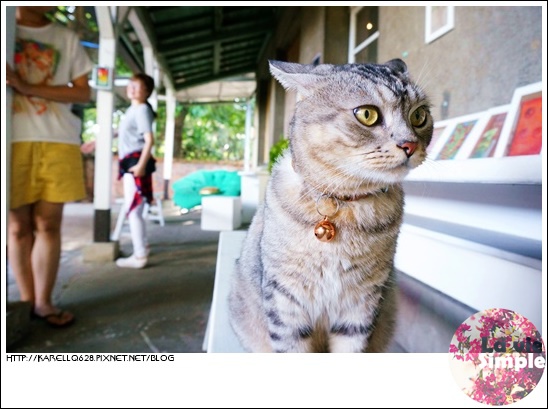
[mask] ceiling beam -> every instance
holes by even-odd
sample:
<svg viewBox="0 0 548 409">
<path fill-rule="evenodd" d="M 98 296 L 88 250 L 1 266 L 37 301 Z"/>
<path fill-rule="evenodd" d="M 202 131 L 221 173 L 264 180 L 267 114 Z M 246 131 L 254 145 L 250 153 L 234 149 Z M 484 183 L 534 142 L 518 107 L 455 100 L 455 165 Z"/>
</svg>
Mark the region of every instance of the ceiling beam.
<svg viewBox="0 0 548 409">
<path fill-rule="evenodd" d="M 255 72 L 255 66 L 248 65 L 237 68 L 230 71 L 223 72 L 217 75 L 208 75 L 186 80 L 175 80 L 175 89 L 178 91 L 190 87 L 228 78 L 234 76 Z"/>
<path fill-rule="evenodd" d="M 169 57 L 169 62 L 172 66 L 173 65 L 177 63 L 183 63 L 189 61 L 193 61 L 199 59 L 208 58 L 212 58 L 212 53 L 211 49 L 207 49 L 203 50 L 187 54 L 185 54 L 174 56 Z"/>
<path fill-rule="evenodd" d="M 221 46 L 220 42 L 215 42 L 213 48 L 213 53 L 214 57 L 213 62 L 213 74 L 218 75 L 220 68 L 220 64 Z M 214 8 L 214 21 L 213 32 L 216 34 L 222 31 L 221 30 L 223 19 L 223 8 L 217 7 L 219 8 Z"/>
<path fill-rule="evenodd" d="M 150 20 L 149 16 L 144 12 L 142 7 L 133 7 L 129 13 L 128 18 L 143 47 L 151 47 L 154 51 L 155 58 L 168 81 L 172 85 L 174 85 L 172 73 L 164 58 L 158 54 L 157 39 L 155 35 L 154 26 Z"/>
<path fill-rule="evenodd" d="M 198 59 L 191 62 L 180 62 L 175 64 L 171 64 L 170 66 L 173 71 L 178 71 L 190 69 L 197 67 L 200 68 L 209 67 L 210 69 L 213 65 L 213 58 L 201 58 L 203 59 Z"/>
<path fill-rule="evenodd" d="M 272 29 L 272 22 L 269 20 L 258 24 L 254 24 L 245 29 L 238 28 L 236 29 L 230 28 L 221 30 L 212 34 L 204 35 L 200 38 L 195 38 L 191 33 L 174 36 L 163 39 L 159 39 L 158 48 L 161 53 L 169 54 L 172 49 L 174 48 L 173 44 L 177 44 L 175 48 L 178 51 L 187 49 L 192 50 L 206 46 L 214 45 L 217 42 L 228 42 L 232 41 L 264 34 L 268 32 Z M 179 44 L 185 44 L 185 43 L 193 45 L 186 47 L 179 47 Z"/>
</svg>

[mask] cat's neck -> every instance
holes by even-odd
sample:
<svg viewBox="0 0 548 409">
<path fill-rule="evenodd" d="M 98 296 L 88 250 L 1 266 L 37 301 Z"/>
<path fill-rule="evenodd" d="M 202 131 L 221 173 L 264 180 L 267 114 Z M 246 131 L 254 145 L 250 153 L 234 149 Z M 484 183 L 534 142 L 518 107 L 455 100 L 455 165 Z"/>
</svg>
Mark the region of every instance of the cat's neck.
<svg viewBox="0 0 548 409">
<path fill-rule="evenodd" d="M 362 190 L 358 193 L 349 193 L 335 192 L 331 191 L 327 188 L 324 189 L 320 188 L 315 188 L 311 186 L 304 182 L 304 190 L 312 199 L 316 200 L 320 197 L 327 197 L 335 199 L 341 202 L 350 202 L 357 201 L 368 198 L 372 196 L 377 196 L 388 192 L 389 188 L 389 184 L 371 187 L 367 187 L 366 189 Z"/>
<path fill-rule="evenodd" d="M 342 188 L 337 191 L 333 191 L 329 186 L 314 186 L 302 178 L 303 190 L 305 192 L 315 200 L 321 196 L 333 198 L 345 202 L 357 201 L 372 196 L 388 192 L 389 188 L 389 184 L 385 183 L 367 183 L 360 187 L 352 189 L 352 191 L 346 191 Z M 298 173 L 294 165 L 293 161 L 291 161 L 293 172 Z"/>
</svg>

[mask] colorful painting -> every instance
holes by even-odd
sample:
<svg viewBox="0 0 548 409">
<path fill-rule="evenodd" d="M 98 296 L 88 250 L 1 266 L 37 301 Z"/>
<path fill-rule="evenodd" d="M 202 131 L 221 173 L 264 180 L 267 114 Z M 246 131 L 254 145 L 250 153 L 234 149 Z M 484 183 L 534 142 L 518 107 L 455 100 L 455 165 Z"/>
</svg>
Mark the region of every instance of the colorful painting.
<svg viewBox="0 0 548 409">
<path fill-rule="evenodd" d="M 507 155 L 508 156 L 535 155 L 541 153 L 542 143 L 542 100 L 540 96 L 536 98 L 522 102 L 520 109 L 519 117 L 512 142 L 510 144 Z"/>
<path fill-rule="evenodd" d="M 92 77 L 94 83 L 94 87 L 98 89 L 110 89 L 112 86 L 112 75 L 113 71 L 110 68 L 106 67 L 95 66 Z"/>
<path fill-rule="evenodd" d="M 431 153 L 431 152 L 433 149 L 441 134 L 442 134 L 446 127 L 444 125 L 443 127 L 439 127 L 434 129 L 431 141 L 426 150 L 427 154 Z"/>
<path fill-rule="evenodd" d="M 460 123 L 456 126 L 442 150 L 439 154 L 436 159 L 441 160 L 454 159 L 459 149 L 475 125 L 478 120 L 473 120 Z"/>
<path fill-rule="evenodd" d="M 470 158 L 482 158 L 493 157 L 507 114 L 508 113 L 501 113 L 492 116 L 477 142 L 470 155 Z"/>
</svg>

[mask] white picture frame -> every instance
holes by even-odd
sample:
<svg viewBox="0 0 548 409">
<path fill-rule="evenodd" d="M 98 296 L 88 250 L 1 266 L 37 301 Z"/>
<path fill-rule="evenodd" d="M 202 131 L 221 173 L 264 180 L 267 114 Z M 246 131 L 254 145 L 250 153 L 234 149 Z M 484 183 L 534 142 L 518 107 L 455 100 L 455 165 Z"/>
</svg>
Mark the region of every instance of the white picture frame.
<svg viewBox="0 0 548 409">
<path fill-rule="evenodd" d="M 515 137 L 516 129 L 522 113 L 522 107 L 524 107 L 524 103 L 540 98 L 542 102 L 542 81 L 524 86 L 516 88 L 513 95 L 508 114 L 505 121 L 504 126 L 501 132 L 500 139 L 494 156 L 499 158 L 509 156 L 525 156 L 523 155 L 516 155 L 509 153 L 511 147 Z M 545 150 L 545 146 L 541 146 L 539 153 L 528 153 L 524 155 L 541 155 Z M 542 137 L 540 134 L 540 143 L 542 143 Z"/>
<path fill-rule="evenodd" d="M 426 6 L 425 29 L 425 43 L 428 44 L 449 32 L 454 28 L 455 17 L 454 16 L 455 6 Z"/>
<path fill-rule="evenodd" d="M 476 159 L 493 157 L 499 142 L 503 127 L 511 105 L 507 104 L 489 109 L 485 111 L 474 128 L 461 147 L 455 159 Z"/>
<path fill-rule="evenodd" d="M 114 72 L 113 68 L 96 65 L 93 69 L 92 74 L 92 87 L 99 90 L 112 90 L 113 86 L 113 80 Z"/>
<path fill-rule="evenodd" d="M 451 160 L 456 159 L 459 154 L 462 147 L 473 133 L 481 118 L 486 115 L 485 111 L 475 113 L 453 118 L 443 122 L 448 122 L 443 132 L 436 143 L 435 147 L 429 153 L 429 158 L 437 161 L 440 160 Z M 441 122 L 437 126 L 441 126 Z"/>
<path fill-rule="evenodd" d="M 444 143 L 447 138 L 447 134 L 451 131 L 454 121 L 453 119 L 446 119 L 448 120 L 436 121 L 434 124 L 434 129 L 432 139 L 427 149 L 427 154 L 428 158 L 432 160 L 436 157 Z"/>
</svg>

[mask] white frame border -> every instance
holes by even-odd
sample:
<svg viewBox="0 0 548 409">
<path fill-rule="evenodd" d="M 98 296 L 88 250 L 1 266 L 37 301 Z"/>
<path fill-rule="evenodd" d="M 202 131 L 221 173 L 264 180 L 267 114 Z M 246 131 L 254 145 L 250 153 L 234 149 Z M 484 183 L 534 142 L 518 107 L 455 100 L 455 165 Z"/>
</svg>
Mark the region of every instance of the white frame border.
<svg viewBox="0 0 548 409">
<path fill-rule="evenodd" d="M 435 146 L 428 155 L 429 158 L 436 161 L 455 160 L 458 158 L 461 150 L 468 140 L 474 133 L 483 116 L 487 113 L 484 111 L 474 113 L 438 122 L 435 127 L 446 125 L 445 129 L 438 139 Z M 477 120 L 470 132 L 465 138 L 464 142 L 459 148 L 454 158 L 450 159 L 437 159 L 437 157 L 441 152 L 450 138 L 458 124 L 465 122 L 471 121 L 473 120 Z"/>
<path fill-rule="evenodd" d="M 503 113 L 507 114 L 495 150 L 497 149 L 502 137 L 502 131 L 510 110 L 511 105 L 507 104 L 489 109 L 483 112 L 483 114 L 468 136 L 454 159 L 480 159 L 478 158 L 470 158 L 471 155 L 478 141 L 483 134 L 491 118 L 496 115 Z"/>
<path fill-rule="evenodd" d="M 524 102 L 542 95 L 543 89 L 543 82 L 537 82 L 521 87 L 515 89 L 508 113 L 500 137 L 499 142 L 495 151 L 494 157 L 505 157 L 515 131 L 519 117 L 522 102 Z M 540 154 L 545 153 L 545 145 L 543 143 Z M 525 155 L 528 156 L 535 156 L 533 155 Z"/>
<path fill-rule="evenodd" d="M 454 29 L 454 12 L 455 6 L 443 6 L 446 7 L 447 21 L 445 25 L 444 25 L 434 32 L 432 32 L 432 7 L 436 6 L 426 6 L 425 31 L 425 43 L 428 44 L 452 30 Z"/>
</svg>

